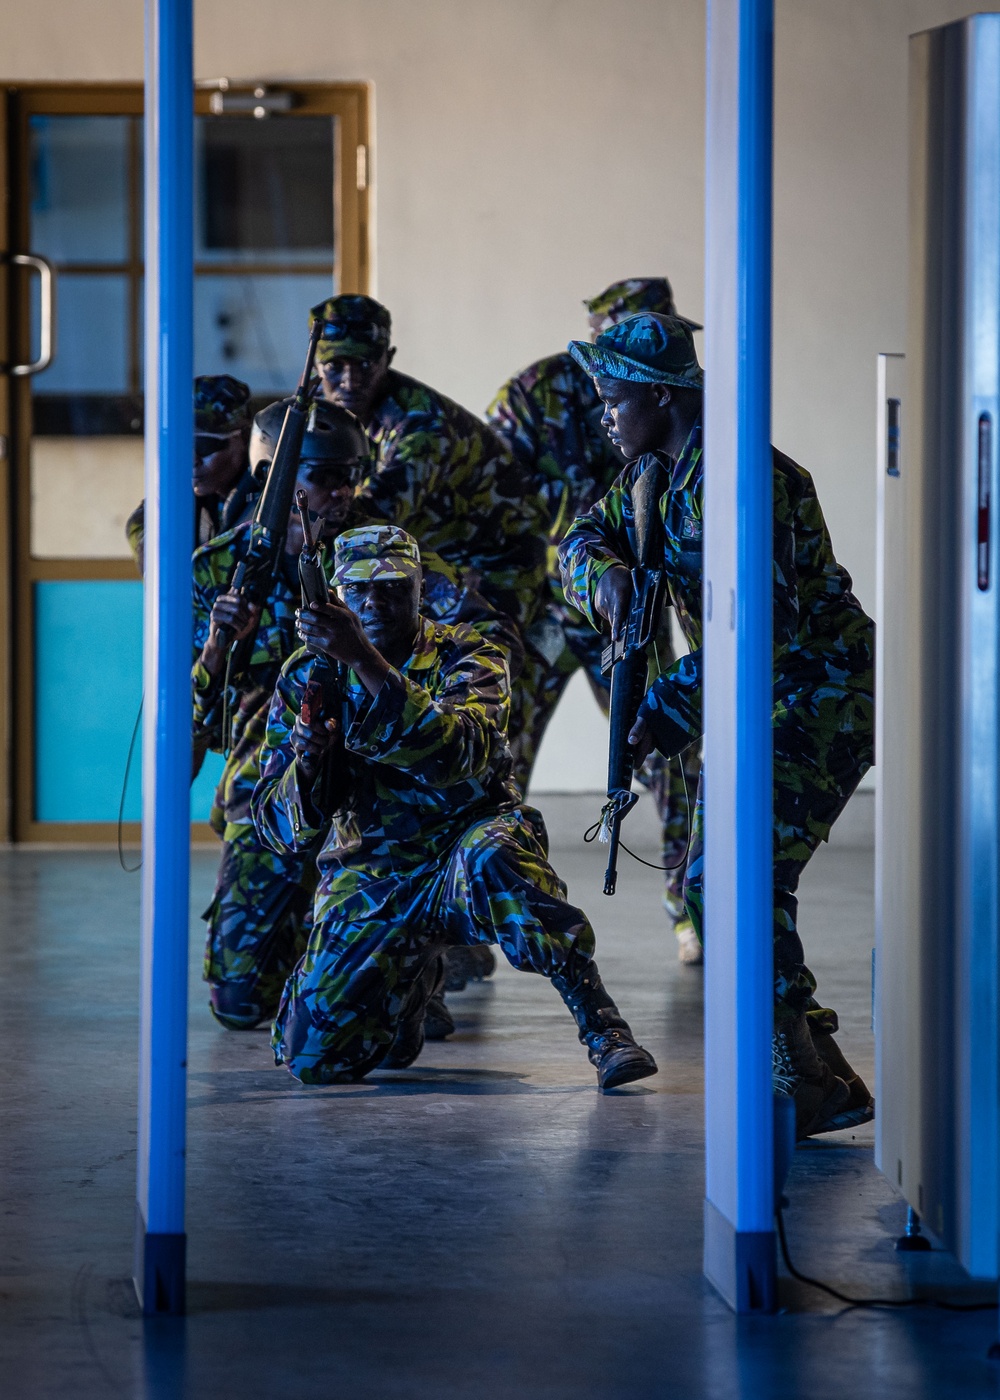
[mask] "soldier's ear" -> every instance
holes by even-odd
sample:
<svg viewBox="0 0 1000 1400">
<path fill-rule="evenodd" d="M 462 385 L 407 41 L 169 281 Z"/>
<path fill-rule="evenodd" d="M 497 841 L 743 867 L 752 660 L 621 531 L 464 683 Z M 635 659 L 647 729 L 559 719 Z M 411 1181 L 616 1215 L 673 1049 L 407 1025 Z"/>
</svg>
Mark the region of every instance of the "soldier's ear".
<svg viewBox="0 0 1000 1400">
<path fill-rule="evenodd" d="M 392 346 L 388 350 L 386 354 L 386 368 L 388 369 L 391 365 L 396 353 L 396 347 Z"/>
</svg>

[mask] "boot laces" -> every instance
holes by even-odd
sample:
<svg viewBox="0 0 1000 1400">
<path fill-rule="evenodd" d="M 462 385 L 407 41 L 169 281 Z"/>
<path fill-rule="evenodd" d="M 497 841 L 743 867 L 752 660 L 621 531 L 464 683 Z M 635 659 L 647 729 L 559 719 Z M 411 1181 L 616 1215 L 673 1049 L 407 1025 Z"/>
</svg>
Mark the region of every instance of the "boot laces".
<svg viewBox="0 0 1000 1400">
<path fill-rule="evenodd" d="M 774 1091 L 792 1098 L 801 1081 L 801 1076 L 796 1068 L 788 1037 L 779 1030 L 774 1033 L 772 1039 L 772 1072 Z"/>
<path fill-rule="evenodd" d="M 632 1048 L 634 1044 L 633 1036 L 619 1027 L 612 1027 L 604 1030 L 593 1032 L 588 1036 L 588 1041 L 591 1046 L 600 1056 L 612 1051 L 624 1048 Z"/>
</svg>

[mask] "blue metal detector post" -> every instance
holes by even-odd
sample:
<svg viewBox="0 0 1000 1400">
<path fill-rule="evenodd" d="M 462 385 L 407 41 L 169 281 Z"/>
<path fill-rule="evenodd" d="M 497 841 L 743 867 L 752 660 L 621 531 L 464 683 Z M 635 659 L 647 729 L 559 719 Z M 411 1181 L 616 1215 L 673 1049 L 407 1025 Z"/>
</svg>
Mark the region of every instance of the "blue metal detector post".
<svg viewBox="0 0 1000 1400">
<path fill-rule="evenodd" d="M 191 0 L 146 0 L 145 175 L 145 532 L 143 783 L 143 846 L 139 1124 L 134 1282 L 145 1315 L 183 1314 L 185 1302 L 185 1178 L 187 999 L 191 738 L 189 671 L 192 623 L 190 476 L 193 446 L 193 92 Z"/>
<path fill-rule="evenodd" d="M 737 1312 L 771 1311 L 775 1308 L 774 1161 L 771 1050 L 773 1023 L 772 923 L 772 473 L 770 439 L 773 0 L 711 0 L 708 7 L 706 199 L 705 636 L 705 1016 L 706 1180 L 704 1273 Z"/>
</svg>

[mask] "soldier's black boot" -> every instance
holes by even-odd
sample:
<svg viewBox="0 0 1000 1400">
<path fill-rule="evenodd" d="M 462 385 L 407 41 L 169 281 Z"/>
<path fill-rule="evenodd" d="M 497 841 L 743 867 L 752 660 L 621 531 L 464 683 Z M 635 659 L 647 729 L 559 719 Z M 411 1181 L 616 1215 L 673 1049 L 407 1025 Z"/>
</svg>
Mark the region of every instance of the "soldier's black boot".
<svg viewBox="0 0 1000 1400">
<path fill-rule="evenodd" d="M 478 943 L 469 945 L 450 946 L 444 951 L 446 977 L 444 988 L 445 992 L 454 992 L 464 990 L 469 981 L 480 981 L 491 977 L 496 969 L 496 958 L 492 948 L 487 944 Z"/>
<path fill-rule="evenodd" d="M 233 1030 L 251 1030 L 273 1014 L 272 1010 L 261 1005 L 258 999 L 259 991 L 257 977 L 250 977 L 236 980 L 210 985 L 210 1008 L 215 1019 L 225 1028 Z"/>
<path fill-rule="evenodd" d="M 551 980 L 577 1022 L 580 1040 L 587 1046 L 590 1061 L 596 1067 L 599 1086 L 604 1091 L 656 1074 L 657 1066 L 652 1056 L 636 1042 L 630 1029 L 604 985 L 595 963 L 572 953 L 562 974 L 554 975 Z"/>
<path fill-rule="evenodd" d="M 850 1127 L 856 1127 L 873 1120 L 875 1115 L 875 1100 L 864 1081 L 847 1060 L 834 1037 L 839 1028 L 839 1021 L 836 1012 L 830 1009 L 817 1009 L 806 1013 L 812 1041 L 819 1057 L 848 1088 L 850 1096 L 843 1108 L 832 1118 L 826 1121 L 816 1132 L 831 1132 Z"/>
<path fill-rule="evenodd" d="M 405 1068 L 414 1062 L 423 1048 L 425 1040 L 425 1021 L 429 1004 L 433 998 L 440 995 L 444 980 L 443 957 L 438 953 L 429 959 L 413 983 L 402 1014 L 398 1022 L 395 1037 L 388 1053 L 381 1063 L 384 1068 Z"/>
<path fill-rule="evenodd" d="M 427 1005 L 424 1024 L 424 1033 L 426 1041 L 442 1041 L 455 1031 L 455 1023 L 445 1002 L 443 990 L 431 997 Z"/>
<path fill-rule="evenodd" d="M 818 1133 L 832 1130 L 831 1125 L 850 1101 L 850 1089 L 818 1054 L 812 1039 L 806 1014 L 802 1012 L 797 1015 L 777 1020 L 772 1041 L 772 1066 L 774 1091 L 792 1098 L 795 1104 L 796 1122 L 796 1136 L 800 1140 Z"/>
</svg>

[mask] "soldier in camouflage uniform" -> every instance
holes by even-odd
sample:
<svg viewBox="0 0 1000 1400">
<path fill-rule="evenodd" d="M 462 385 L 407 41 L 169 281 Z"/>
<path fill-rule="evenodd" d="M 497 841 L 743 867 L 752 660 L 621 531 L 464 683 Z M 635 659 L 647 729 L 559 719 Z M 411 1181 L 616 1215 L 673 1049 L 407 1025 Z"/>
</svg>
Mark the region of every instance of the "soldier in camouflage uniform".
<svg viewBox="0 0 1000 1400">
<path fill-rule="evenodd" d="M 505 384 L 487 410 L 487 420 L 531 474 L 547 508 L 548 577 L 546 606 L 528 630 L 525 667 L 514 691 L 509 737 L 515 764 L 514 776 L 525 792 L 546 727 L 572 675 L 582 668 L 603 711 L 609 708 L 609 683 L 601 671 L 601 654 L 607 640 L 564 598 L 556 552 L 569 525 L 605 494 L 626 465 L 601 423 L 604 407 L 591 376 L 566 351 L 535 362 Z M 682 891 L 692 803 L 701 761 L 697 744 L 673 761 L 652 754 L 641 777 L 650 785 L 661 819 L 663 863 L 667 870 L 664 904 L 675 925 L 681 962 L 701 963 L 701 945 L 684 910 Z M 666 278 L 631 278 L 614 283 L 585 304 L 593 338 L 629 316 L 645 311 L 674 315 L 673 290 Z M 661 666 L 673 660 L 667 616 L 656 646 Z"/>
<path fill-rule="evenodd" d="M 310 312 L 310 326 L 319 317 L 325 326 L 315 354 L 321 395 L 355 413 L 366 427 L 374 447 L 373 462 L 357 493 L 361 518 L 397 524 L 418 538 L 421 548 L 434 551 L 465 576 L 474 576 L 481 594 L 522 628 L 530 623 L 542 600 L 546 565 L 544 507 L 528 472 L 512 458 L 505 444 L 479 419 L 437 391 L 393 369 L 389 311 L 373 299 L 359 295 L 340 295 L 318 305 Z"/>
<path fill-rule="evenodd" d="M 775 1088 L 794 1097 L 800 1136 L 850 1126 L 873 1117 L 872 1096 L 833 1042 L 828 1012 L 811 1037 L 806 1013 L 815 1008 L 815 981 L 805 964 L 796 921 L 796 890 L 801 871 L 873 761 L 873 683 L 874 627 L 851 591 L 851 579 L 837 563 L 811 478 L 801 467 L 774 450 L 774 852 Z M 666 757 L 677 753 L 700 735 L 702 722 L 702 572 L 703 464 L 701 438 L 702 377 L 689 327 L 679 319 L 648 314 L 629 319 L 589 343 L 573 341 L 570 351 L 594 378 L 606 407 L 605 422 L 632 465 L 599 503 L 572 525 L 560 550 L 566 596 L 596 624 L 603 616 L 617 633 L 627 614 L 635 547 L 631 488 L 653 459 L 661 461 L 670 482 L 659 500 L 665 535 L 663 564 L 670 596 L 691 651 L 662 674 L 648 690 L 629 738 L 639 756 L 653 743 Z M 702 798 L 699 792 L 693 847 L 685 885 L 686 904 L 700 934 L 703 910 Z"/>
<path fill-rule="evenodd" d="M 341 600 L 303 610 L 298 629 L 309 650 L 292 657 L 282 672 L 269 715 L 261 778 L 251 804 L 258 832 L 277 853 L 318 853 L 319 877 L 308 949 L 286 985 L 272 1035 L 276 1059 L 304 1084 L 358 1080 L 377 1066 L 405 1067 L 421 1052 L 426 1003 L 442 979 L 441 952 L 446 943 L 498 943 L 515 967 L 548 975 L 572 1011 L 603 1089 L 656 1073 L 655 1062 L 639 1047 L 604 987 L 593 961 L 594 933 L 584 913 L 570 904 L 537 836 L 533 816 L 510 779 L 511 759 L 504 735 L 510 696 L 505 655 L 469 627 L 441 625 L 420 614 L 420 554 L 414 538 L 393 525 L 343 532 L 335 544 L 335 575 Z M 347 670 L 339 723 L 303 713 L 302 698 L 318 654 Z M 323 811 L 321 764 L 333 764 L 344 796 Z"/>
<path fill-rule="evenodd" d="M 224 843 L 214 898 L 204 917 L 209 922 L 205 966 L 214 1014 L 229 1029 L 250 1028 L 274 1013 L 284 981 L 304 946 L 304 927 L 315 879 L 313 863 L 299 855 L 275 852 L 259 844 L 250 819 L 249 802 L 256 782 L 270 696 L 283 663 L 299 648 L 294 619 L 300 596 L 296 558 L 303 542 L 298 514 L 294 512 L 289 523 L 284 566 L 263 609 L 253 612 L 228 588 L 234 571 L 250 540 L 250 522 L 234 528 L 194 553 L 195 662 L 193 674 L 195 745 L 229 752 L 209 821 Z M 355 486 L 368 462 L 369 443 L 354 417 L 333 405 L 317 404 L 306 427 L 297 485 L 306 490 L 327 549 L 346 518 Z M 502 641 L 508 637 L 510 624 L 459 579 L 454 570 L 432 555 L 425 570 L 425 607 L 431 616 L 466 621 Z M 257 414 L 250 449 L 255 471 L 264 476 L 281 429 L 285 406 L 279 402 Z M 217 640 L 220 625 L 240 634 L 254 630 L 253 652 L 245 675 L 230 678 L 227 694 L 225 652 Z M 441 1006 L 442 1033 L 448 1033 L 450 1018 Z"/>
<path fill-rule="evenodd" d="M 249 517 L 259 488 L 250 473 L 247 450 L 250 428 L 250 390 L 246 384 L 228 375 L 197 377 L 194 382 L 194 405 L 195 427 L 193 477 L 194 507 L 194 549 Z M 126 537 L 140 572 L 144 573 L 144 500 L 126 521 Z"/>
</svg>

